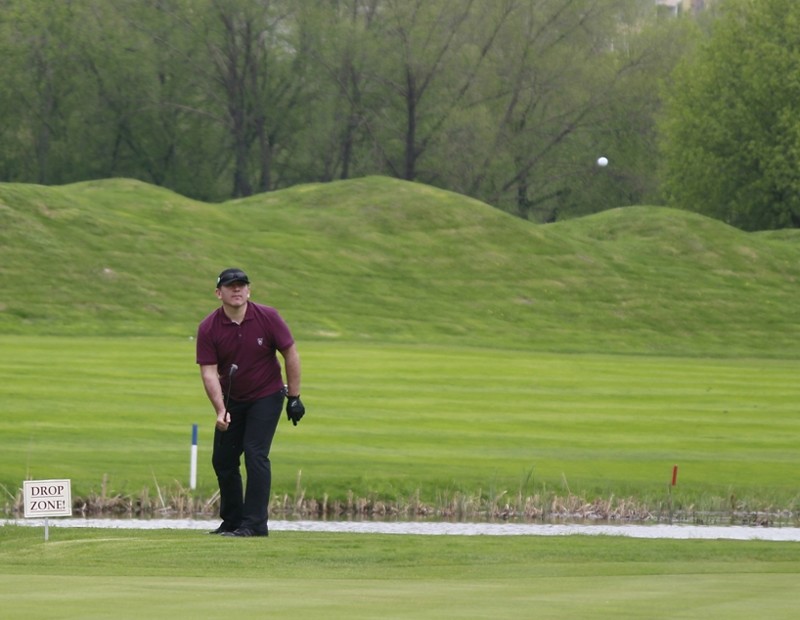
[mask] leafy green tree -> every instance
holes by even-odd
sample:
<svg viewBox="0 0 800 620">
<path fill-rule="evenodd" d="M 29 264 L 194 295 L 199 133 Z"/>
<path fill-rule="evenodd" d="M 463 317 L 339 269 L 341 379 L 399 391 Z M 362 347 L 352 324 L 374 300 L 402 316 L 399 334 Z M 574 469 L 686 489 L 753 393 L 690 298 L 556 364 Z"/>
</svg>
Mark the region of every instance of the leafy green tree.
<svg viewBox="0 0 800 620">
<path fill-rule="evenodd" d="M 723 4 L 706 40 L 696 53 L 687 58 L 676 75 L 668 94 L 662 129 L 665 170 L 665 190 L 671 204 L 706 214 L 747 230 L 769 229 L 800 226 L 800 4 L 794 0 L 730 0 Z"/>
<path fill-rule="evenodd" d="M 653 20 L 653 3 L 648 0 L 296 0 L 72 0 L 55 4 L 42 0 L 0 0 L 1 89 L 0 170 L 1 179 L 58 183 L 96 177 L 129 176 L 165 186 L 192 197 L 213 201 L 308 182 L 380 173 L 421 181 L 477 197 L 523 217 L 546 221 L 638 201 L 655 191 L 652 115 L 658 106 L 655 83 L 670 71 L 679 42 Z M 613 165 L 601 173 L 593 163 L 600 154 L 610 157 Z"/>
<path fill-rule="evenodd" d="M 299 133 L 298 144 L 302 147 L 295 153 L 299 166 L 316 180 L 325 181 L 373 173 L 381 169 L 374 161 L 385 161 L 385 154 L 380 154 L 380 144 L 375 131 L 380 124 L 378 113 L 385 95 L 376 66 L 382 53 L 379 38 L 373 33 L 380 18 L 380 0 L 342 0 L 320 3 L 316 0 L 305 0 L 302 23 L 303 38 L 309 42 L 311 84 L 304 102 L 306 123 Z"/>
<path fill-rule="evenodd" d="M 302 100 L 305 80 L 303 64 L 305 58 L 293 19 L 294 3 L 284 0 L 268 0 L 261 2 L 242 0 L 211 0 L 207 15 L 199 23 L 207 45 L 206 59 L 210 60 L 210 69 L 198 73 L 208 79 L 201 89 L 208 98 L 203 106 L 214 111 L 213 116 L 222 119 L 227 135 L 227 144 L 232 156 L 232 196 L 237 197 L 270 190 L 276 186 L 276 162 L 291 143 L 295 109 Z M 190 19 L 196 3 L 188 3 Z"/>
<path fill-rule="evenodd" d="M 76 57 L 73 33 L 75 26 L 80 20 L 80 7 L 69 3 L 25 2 L 21 0 L 6 0 L 0 12 L 0 29 L 3 61 L 0 65 L 3 87 L 0 91 L 0 111 L 2 115 L 2 166 L 7 179 L 19 178 L 32 182 L 47 184 L 68 182 L 89 174 L 90 162 L 75 148 L 85 129 L 83 106 L 90 85 L 72 70 Z"/>
<path fill-rule="evenodd" d="M 564 148 L 580 163 L 567 188 L 553 204 L 559 218 L 579 216 L 613 206 L 657 203 L 662 200 L 660 193 L 657 118 L 662 106 L 661 85 L 683 56 L 689 51 L 696 36 L 695 17 L 686 15 L 679 19 L 654 13 L 652 6 L 642 6 L 639 11 L 630 11 L 610 40 L 611 44 L 601 59 L 608 69 L 606 87 L 594 86 L 604 94 L 598 100 L 598 106 L 585 129 L 577 133 Z M 607 156 L 611 162 L 607 168 L 598 167 L 595 162 L 598 155 Z"/>
<path fill-rule="evenodd" d="M 306 85 L 305 63 L 307 56 L 297 23 L 295 3 L 287 0 L 155 0 L 137 11 L 136 26 L 150 34 L 156 57 L 172 59 L 161 66 L 182 88 L 162 92 L 160 109 L 180 111 L 182 117 L 194 121 L 191 127 L 182 126 L 184 135 L 179 144 L 194 144 L 212 166 L 210 179 L 228 175 L 232 182 L 222 197 L 238 197 L 271 190 L 282 185 L 281 174 L 293 140 Z M 137 10 L 138 2 L 129 1 L 121 8 L 127 16 Z M 183 156 L 192 157 L 192 152 L 184 149 Z"/>
<path fill-rule="evenodd" d="M 257 3 L 228 0 L 213 0 L 211 9 L 216 15 L 209 32 L 208 45 L 213 64 L 215 82 L 226 106 L 226 121 L 234 160 L 232 196 L 248 196 L 256 191 L 263 192 L 272 188 L 273 160 L 277 144 L 277 124 L 268 122 L 277 120 L 276 100 L 285 97 L 292 84 L 289 73 L 281 63 L 279 48 L 283 15 L 280 8 L 274 10 L 274 2 Z"/>
<path fill-rule="evenodd" d="M 136 177 L 159 186 L 174 180 L 181 111 L 161 104 L 177 88 L 175 76 L 180 74 L 171 61 L 159 56 L 135 10 L 127 13 L 119 10 L 120 4 L 115 5 L 99 0 L 84 0 L 87 9 L 74 31 L 77 52 L 73 71 L 84 74 L 93 85 L 92 91 L 87 94 L 85 105 L 92 118 L 93 140 L 83 148 L 93 151 L 97 176 L 105 177 L 122 176 Z M 155 28 L 157 24 L 146 24 Z"/>
<path fill-rule="evenodd" d="M 96 116 L 108 125 L 109 131 L 102 145 L 106 166 L 100 176 L 129 176 L 171 188 L 185 195 L 206 200 L 223 200 L 231 197 L 230 183 L 224 181 L 229 174 L 231 158 L 227 143 L 225 106 L 214 95 L 213 78 L 203 20 L 208 4 L 192 3 L 185 0 L 113 0 L 83 0 L 95 3 L 88 27 L 94 27 L 96 32 L 81 35 L 82 66 L 96 84 L 100 110 Z"/>
<path fill-rule="evenodd" d="M 419 164 L 444 137 L 446 128 L 466 104 L 504 23 L 509 17 L 513 1 L 483 3 L 472 0 L 384 0 L 374 32 L 381 42 L 378 73 L 374 78 L 383 85 L 383 105 L 376 117 L 382 120 L 380 125 L 373 125 L 372 134 L 384 158 L 382 164 L 392 175 L 409 180 L 435 181 L 435 161 L 427 160 L 424 168 Z"/>
<path fill-rule="evenodd" d="M 177 48 L 176 32 L 165 32 L 165 21 L 146 4 L 115 0 L 76 0 L 66 3 L 7 1 L 1 14 L 5 63 L 0 66 L 6 88 L 0 90 L 0 108 L 6 121 L 0 130 L 4 146 L 0 160 L 3 179 L 56 184 L 101 177 L 128 176 L 171 187 L 188 194 L 208 196 L 203 188 L 208 150 L 198 159 L 191 137 L 209 133 L 193 131 L 192 119 L 179 107 L 174 106 L 175 93 L 185 93 L 185 70 L 171 53 L 160 55 L 151 38 L 156 35 L 170 38 Z"/>
<path fill-rule="evenodd" d="M 492 84 L 485 86 L 488 122 L 495 124 L 488 140 L 483 138 L 482 160 L 473 166 L 474 173 L 465 192 L 526 218 L 549 221 L 639 201 L 653 192 L 656 166 L 654 142 L 654 112 L 657 107 L 657 79 L 673 64 L 677 48 L 664 48 L 672 39 L 659 33 L 673 24 L 656 25 L 653 5 L 627 0 L 597 2 L 590 0 L 518 0 L 493 57 Z M 610 158 L 613 164 L 602 171 L 594 163 L 601 154 Z"/>
</svg>

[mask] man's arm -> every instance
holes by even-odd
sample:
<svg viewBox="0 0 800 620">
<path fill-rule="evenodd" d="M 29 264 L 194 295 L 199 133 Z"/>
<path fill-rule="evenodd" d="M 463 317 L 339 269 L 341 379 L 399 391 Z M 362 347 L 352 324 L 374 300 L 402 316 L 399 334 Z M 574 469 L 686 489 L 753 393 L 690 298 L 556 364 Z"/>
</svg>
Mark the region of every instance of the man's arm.
<svg viewBox="0 0 800 620">
<path fill-rule="evenodd" d="M 226 410 L 221 386 L 217 370 L 217 364 L 211 365 L 200 365 L 201 378 L 207 395 L 216 413 L 217 419 L 215 427 L 221 431 L 227 430 L 230 420 L 230 415 Z"/>
<path fill-rule="evenodd" d="M 287 397 L 286 410 L 288 419 L 291 420 L 295 427 L 305 414 L 305 408 L 300 398 L 300 381 L 301 377 L 300 364 L 300 359 L 295 344 L 280 352 L 284 358 L 287 384 Z"/>
<path fill-rule="evenodd" d="M 301 372 L 300 357 L 295 344 L 293 344 L 288 348 L 280 352 L 284 359 L 287 385 L 287 396 L 299 396 L 301 385 Z"/>
</svg>

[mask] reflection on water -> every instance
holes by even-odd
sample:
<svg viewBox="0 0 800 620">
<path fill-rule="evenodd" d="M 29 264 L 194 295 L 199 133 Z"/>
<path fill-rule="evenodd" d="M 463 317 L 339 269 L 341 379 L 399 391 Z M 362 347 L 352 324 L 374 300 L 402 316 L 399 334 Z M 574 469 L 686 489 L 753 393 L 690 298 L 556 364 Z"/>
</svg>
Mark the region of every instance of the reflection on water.
<svg viewBox="0 0 800 620">
<path fill-rule="evenodd" d="M 600 535 L 655 539 L 703 539 L 758 540 L 800 542 L 800 528 L 792 527 L 704 526 L 690 525 L 627 525 L 493 523 L 425 522 L 270 520 L 270 532 L 315 532 L 367 534 L 476 536 L 569 536 L 576 535 L 595 536 Z M 124 529 L 137 529 L 142 530 L 169 529 L 209 531 L 217 527 L 219 520 L 173 519 L 102 519 L 60 518 L 48 520 L 49 527 Z M 0 519 L 0 526 L 11 525 L 45 527 L 45 519 Z"/>
</svg>

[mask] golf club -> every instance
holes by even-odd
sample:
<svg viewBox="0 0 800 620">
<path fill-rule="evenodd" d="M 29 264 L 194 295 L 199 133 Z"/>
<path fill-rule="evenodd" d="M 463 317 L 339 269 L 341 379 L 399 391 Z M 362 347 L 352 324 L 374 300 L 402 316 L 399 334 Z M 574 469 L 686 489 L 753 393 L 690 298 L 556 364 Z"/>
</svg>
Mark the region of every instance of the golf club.
<svg viewBox="0 0 800 620">
<path fill-rule="evenodd" d="M 232 384 L 233 376 L 238 369 L 238 364 L 232 364 L 229 370 L 228 377 L 228 387 L 225 400 L 225 407 L 226 413 L 228 410 L 228 406 L 231 390 L 232 392 Z"/>
</svg>

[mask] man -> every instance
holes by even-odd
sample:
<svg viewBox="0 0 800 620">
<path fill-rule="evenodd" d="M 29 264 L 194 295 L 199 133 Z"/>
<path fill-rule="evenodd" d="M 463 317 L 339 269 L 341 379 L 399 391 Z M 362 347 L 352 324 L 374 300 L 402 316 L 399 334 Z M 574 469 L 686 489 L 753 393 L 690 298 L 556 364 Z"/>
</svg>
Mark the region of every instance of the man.
<svg viewBox="0 0 800 620">
<path fill-rule="evenodd" d="M 250 280 L 241 269 L 231 268 L 221 272 L 217 280 L 216 295 L 222 305 L 200 322 L 196 341 L 197 361 L 205 391 L 216 413 L 216 419 L 212 461 L 219 485 L 221 526 L 209 533 L 238 537 L 268 536 L 268 506 L 271 488 L 271 468 L 269 453 L 285 398 L 287 417 L 296 425 L 306 411 L 300 399 L 300 358 L 289 328 L 276 310 L 250 301 Z M 244 491 L 239 461 L 244 453 L 247 482 Z M 275 352 L 279 352 L 284 360 L 286 379 L 285 388 L 280 363 Z"/>
</svg>

